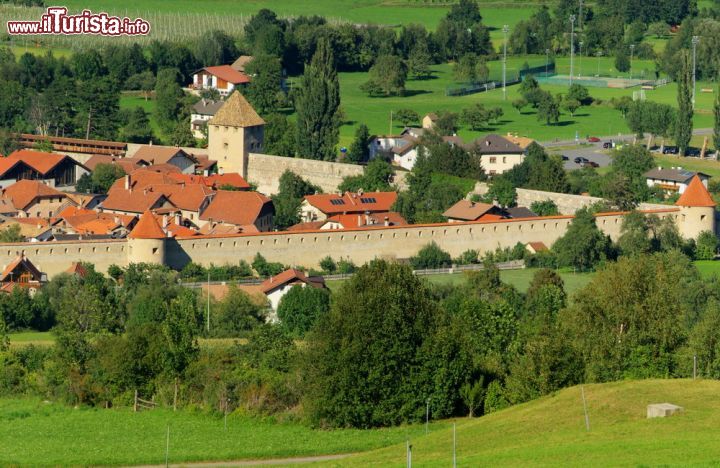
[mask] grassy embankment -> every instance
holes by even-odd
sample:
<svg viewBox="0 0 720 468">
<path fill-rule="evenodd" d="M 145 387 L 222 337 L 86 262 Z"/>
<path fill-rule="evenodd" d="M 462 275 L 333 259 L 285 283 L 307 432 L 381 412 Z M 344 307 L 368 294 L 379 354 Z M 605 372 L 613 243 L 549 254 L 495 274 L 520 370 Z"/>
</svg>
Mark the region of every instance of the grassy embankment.
<svg viewBox="0 0 720 468">
<path fill-rule="evenodd" d="M 720 429 L 720 401 L 715 397 L 720 390 L 720 382 L 708 380 L 646 380 L 584 385 L 591 431 L 586 431 L 580 386 L 572 387 L 524 404 L 476 419 L 459 421 L 456 429 L 458 466 L 717 466 L 720 461 L 720 446 L 717 442 L 717 434 Z M 413 463 L 422 466 L 450 466 L 452 462 L 452 428 L 433 431 L 430 435 L 413 439 Z M 405 460 L 405 443 L 333 462 L 332 466 L 401 466 Z M 685 407 L 684 414 L 662 419 L 646 419 L 647 404 L 669 402 Z"/>
</svg>

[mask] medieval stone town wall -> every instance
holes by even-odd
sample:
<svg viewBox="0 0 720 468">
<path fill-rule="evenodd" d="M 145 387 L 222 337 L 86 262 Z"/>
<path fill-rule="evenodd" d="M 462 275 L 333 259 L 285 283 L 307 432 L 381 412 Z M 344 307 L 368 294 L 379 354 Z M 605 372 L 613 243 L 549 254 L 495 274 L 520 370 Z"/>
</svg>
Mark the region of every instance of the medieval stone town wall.
<svg viewBox="0 0 720 468">
<path fill-rule="evenodd" d="M 355 230 L 298 232 L 284 232 L 197 237 L 181 239 L 141 240 L 149 245 L 134 245 L 138 240 L 93 241 L 0 244 L 0 265 L 5 266 L 23 253 L 42 271 L 51 277 L 64 271 L 75 261 L 93 262 L 99 271 L 105 272 L 111 264 L 126 265 L 131 261 L 162 262 L 178 270 L 191 261 L 202 265 L 236 263 L 242 260 L 250 262 L 259 251 L 267 260 L 305 267 L 317 267 L 320 259 L 328 255 L 336 259 L 347 258 L 359 265 L 376 258 L 393 259 L 405 259 L 414 255 L 424 246 L 433 241 L 454 257 L 471 248 L 483 253 L 501 247 L 511 247 L 517 243 L 542 242 L 550 246 L 566 232 L 573 216 L 557 216 L 511 220 L 384 227 Z M 620 235 L 623 213 L 609 213 L 597 215 L 597 226 L 615 240 Z M 679 217 L 679 210 L 673 207 L 655 211 L 656 215 Z M 157 242 L 159 248 L 153 248 L 151 242 Z"/>
<path fill-rule="evenodd" d="M 577 195 L 519 188 L 516 189 L 517 195 L 517 205 L 529 208 L 532 203 L 550 200 L 556 204 L 560 213 L 568 215 L 574 214 L 578 210 L 584 207 L 590 206 L 603 200 L 602 198 L 583 195 Z M 637 208 L 641 210 L 645 210 L 666 209 L 668 205 L 645 203 L 641 203 Z M 483 195 L 489 190 L 489 185 L 483 182 L 477 182 L 475 188 L 472 193 Z"/>
</svg>

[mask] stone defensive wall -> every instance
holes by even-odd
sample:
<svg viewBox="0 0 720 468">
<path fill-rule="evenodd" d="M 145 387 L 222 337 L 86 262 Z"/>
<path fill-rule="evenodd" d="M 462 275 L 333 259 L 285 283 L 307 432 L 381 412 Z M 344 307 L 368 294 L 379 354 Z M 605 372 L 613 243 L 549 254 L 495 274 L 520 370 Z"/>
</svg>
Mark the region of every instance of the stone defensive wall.
<svg viewBox="0 0 720 468">
<path fill-rule="evenodd" d="M 528 207 L 533 203 L 551 200 L 557 205 L 558 209 L 561 214 L 573 214 L 578 210 L 584 207 L 590 206 L 603 200 L 602 198 L 585 195 L 580 195 L 560 193 L 520 188 L 516 189 L 517 197 L 517 205 Z M 668 205 L 645 203 L 641 203 L 637 208 L 641 210 L 647 210 L 666 209 Z M 477 182 L 472 193 L 476 194 L 483 195 L 489 190 L 489 185 L 483 182 Z"/>
<path fill-rule="evenodd" d="M 344 177 L 362 175 L 364 166 L 300 158 L 295 158 L 253 153 L 249 153 L 247 163 L 247 180 L 258 186 L 258 191 L 267 194 L 278 193 L 280 176 L 287 170 L 291 171 L 318 186 L 326 193 L 336 191 L 338 186 L 342 181 Z"/>
<path fill-rule="evenodd" d="M 0 264 L 3 268 L 20 255 L 25 254 L 39 269 L 50 277 L 63 272 L 75 261 L 85 261 L 95 264 L 98 271 L 105 272 L 110 265 L 126 266 L 130 261 L 142 261 L 164 263 L 173 268 L 180 269 L 191 261 L 202 265 L 236 263 L 243 259 L 250 263 L 259 251 L 267 260 L 295 266 L 317 267 L 320 259 L 328 255 L 335 259 L 347 258 L 359 265 L 376 258 L 393 259 L 406 259 L 414 255 L 424 246 L 433 241 L 453 256 L 457 256 L 466 250 L 473 249 L 483 252 L 494 250 L 498 247 L 513 247 L 516 243 L 543 242 L 549 247 L 566 232 L 573 216 L 558 216 L 459 223 L 447 223 L 369 228 L 354 230 L 325 230 L 301 232 L 277 232 L 223 236 L 200 236 L 188 238 L 153 240 L 111 240 L 0 244 Z M 614 240 L 619 236 L 624 212 L 596 214 L 597 226 Z M 132 254 L 133 245 L 139 242 L 165 244 L 159 249 L 151 249 L 163 253 L 139 259 Z M 662 210 L 645 211 L 662 217 L 671 216 L 678 219 L 679 208 L 670 207 Z"/>
</svg>

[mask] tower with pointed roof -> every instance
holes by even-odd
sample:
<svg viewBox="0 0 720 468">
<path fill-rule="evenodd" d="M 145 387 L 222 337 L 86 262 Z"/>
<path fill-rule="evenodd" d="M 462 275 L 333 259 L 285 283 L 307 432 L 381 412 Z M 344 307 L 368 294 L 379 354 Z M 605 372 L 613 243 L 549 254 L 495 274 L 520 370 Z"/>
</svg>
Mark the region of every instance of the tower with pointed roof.
<svg viewBox="0 0 720 468">
<path fill-rule="evenodd" d="M 695 174 L 690 183 L 675 204 L 680 207 L 680 215 L 677 222 L 680 233 L 684 238 L 691 239 L 696 239 L 702 231 L 708 231 L 715 232 L 715 210 L 716 204 L 711 195 L 699 177 Z"/>
<path fill-rule="evenodd" d="M 264 136 L 264 120 L 260 117 L 252 106 L 242 95 L 239 91 L 235 91 L 228 98 L 212 119 L 208 120 L 208 152 L 209 158 L 217 161 L 219 169 L 223 172 L 236 172 L 247 178 L 247 165 L 249 153 L 262 153 Z"/>
<path fill-rule="evenodd" d="M 127 259 L 129 263 L 145 263 L 158 264 L 162 265 L 166 263 L 166 234 L 160 226 L 155 216 L 148 209 L 140 217 L 134 228 L 127 237 L 128 241 Z"/>
</svg>

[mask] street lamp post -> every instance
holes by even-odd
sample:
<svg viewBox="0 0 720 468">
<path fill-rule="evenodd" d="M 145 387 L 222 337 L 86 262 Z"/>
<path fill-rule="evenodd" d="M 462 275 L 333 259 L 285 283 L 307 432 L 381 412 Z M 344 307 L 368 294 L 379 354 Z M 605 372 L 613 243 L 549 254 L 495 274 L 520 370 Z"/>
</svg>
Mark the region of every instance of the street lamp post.
<svg viewBox="0 0 720 468">
<path fill-rule="evenodd" d="M 570 85 L 572 85 L 573 77 L 574 69 L 573 71 L 574 59 L 574 24 L 576 19 L 575 15 L 570 15 L 571 28 L 570 43 L 571 41 L 570 48 Z"/>
<path fill-rule="evenodd" d="M 633 75 L 632 68 L 634 53 L 635 44 L 631 44 L 630 47 L 631 52 L 630 65 L 630 79 L 632 79 Z"/>
<path fill-rule="evenodd" d="M 597 75 L 599 78 L 600 74 L 600 58 L 602 55 L 602 51 L 598 51 L 596 55 L 597 55 Z"/>
<path fill-rule="evenodd" d="M 580 41 L 579 44 L 579 70 L 578 77 L 581 77 L 582 75 L 582 53 L 583 41 Z"/>
<path fill-rule="evenodd" d="M 504 35 L 503 54 L 503 100 L 506 100 L 506 68 L 507 38 L 507 34 L 509 30 L 509 25 L 504 25 L 502 30 Z"/>
<path fill-rule="evenodd" d="M 699 36 L 692 36 L 693 54 L 693 65 L 692 88 L 692 109 L 695 110 L 696 94 L 696 47 L 699 42 Z"/>
<path fill-rule="evenodd" d="M 546 77 L 548 76 L 549 58 L 549 49 L 545 48 L 546 58 L 545 75 Z"/>
</svg>

